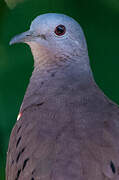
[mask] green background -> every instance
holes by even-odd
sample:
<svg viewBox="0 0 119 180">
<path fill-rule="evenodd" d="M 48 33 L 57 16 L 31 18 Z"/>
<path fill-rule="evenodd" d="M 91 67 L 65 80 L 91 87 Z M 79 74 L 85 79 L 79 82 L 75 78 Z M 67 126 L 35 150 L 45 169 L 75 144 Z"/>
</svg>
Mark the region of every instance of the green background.
<svg viewBox="0 0 119 180">
<path fill-rule="evenodd" d="M 31 54 L 30 49 L 27 45 L 20 44 L 14 45 L 10 47 L 9 44 L 10 39 L 15 35 L 27 30 L 32 20 L 38 15 L 49 12 L 53 12 L 64 13 L 76 19 L 80 23 L 84 30 L 86 37 L 88 45 L 91 66 L 93 71 L 96 82 L 105 93 L 109 97 L 117 103 L 119 104 L 119 37 L 119 0 L 57 0 L 28 0 L 22 3 L 17 4 L 17 6 L 13 9 L 9 9 L 4 1 L 0 0 L 0 180 L 5 180 L 5 162 L 10 132 L 16 120 L 19 110 L 28 82 L 30 76 L 33 69 L 33 59 Z"/>
</svg>

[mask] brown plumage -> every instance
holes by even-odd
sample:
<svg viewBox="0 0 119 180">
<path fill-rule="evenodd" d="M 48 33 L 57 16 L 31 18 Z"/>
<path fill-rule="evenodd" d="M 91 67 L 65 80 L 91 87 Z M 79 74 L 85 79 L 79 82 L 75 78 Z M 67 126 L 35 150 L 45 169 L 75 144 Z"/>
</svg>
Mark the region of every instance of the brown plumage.
<svg viewBox="0 0 119 180">
<path fill-rule="evenodd" d="M 14 38 L 11 42 L 11 44 L 23 41 L 30 45 L 34 58 L 34 70 L 21 107 L 19 118 L 11 134 L 7 157 L 6 176 L 6 180 L 94 180 L 119 180 L 119 107 L 108 99 L 98 87 L 95 82 L 89 65 L 88 53 L 84 36 L 79 24 L 67 16 L 59 14 L 46 14 L 38 17 L 34 20 L 29 31 L 21 35 Z M 58 33 L 61 31 L 60 35 L 55 34 L 57 25 L 64 25 L 63 29 L 59 28 Z M 62 33 L 64 27 L 66 32 Z"/>
</svg>

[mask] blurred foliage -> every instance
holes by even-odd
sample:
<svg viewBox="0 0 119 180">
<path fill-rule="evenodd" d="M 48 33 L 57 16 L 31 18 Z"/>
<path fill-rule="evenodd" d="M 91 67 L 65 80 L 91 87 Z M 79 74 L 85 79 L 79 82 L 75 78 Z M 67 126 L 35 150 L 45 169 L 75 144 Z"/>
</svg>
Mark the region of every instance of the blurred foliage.
<svg viewBox="0 0 119 180">
<path fill-rule="evenodd" d="M 15 7 L 16 5 L 22 2 L 24 2 L 24 0 L 5 0 L 5 1 L 10 9 L 16 8 Z"/>
<path fill-rule="evenodd" d="M 111 8 L 115 11 L 119 11 L 119 0 L 102 0 L 103 5 L 104 4 L 110 8 Z"/>
<path fill-rule="evenodd" d="M 119 28 L 119 0 L 73 0 L 62 0 L 58 1 L 54 0 L 30 0 L 23 3 L 19 3 L 13 10 L 10 10 L 4 1 L 0 0 L 0 180 L 5 180 L 5 161 L 10 132 L 16 120 L 19 110 L 31 73 L 33 69 L 33 59 L 31 54 L 30 49 L 27 45 L 19 44 L 9 47 L 9 42 L 12 37 L 13 36 L 28 29 L 31 21 L 38 15 L 49 12 L 53 12 L 64 13 L 73 17 L 80 23 L 84 30 L 88 44 L 90 60 L 95 79 L 99 86 L 104 91 L 106 95 L 119 104 L 119 84 L 118 80 L 119 74 L 119 34 L 118 36 Z M 11 0 L 9 0 L 9 2 L 14 2 Z"/>
</svg>

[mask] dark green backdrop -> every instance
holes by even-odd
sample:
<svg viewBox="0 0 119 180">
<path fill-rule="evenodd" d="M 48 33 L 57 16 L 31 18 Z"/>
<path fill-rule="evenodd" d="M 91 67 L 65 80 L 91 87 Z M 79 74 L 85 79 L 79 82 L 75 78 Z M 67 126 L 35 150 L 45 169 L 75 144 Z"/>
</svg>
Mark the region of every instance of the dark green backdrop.
<svg viewBox="0 0 119 180">
<path fill-rule="evenodd" d="M 20 44 L 10 47 L 9 44 L 11 37 L 15 35 L 28 29 L 31 21 L 38 15 L 43 13 L 52 12 L 64 13 L 73 17 L 80 23 L 84 30 L 86 37 L 88 45 L 90 60 L 95 79 L 98 84 L 105 93 L 108 96 L 117 103 L 119 104 L 119 1 L 115 0 L 57 0 L 28 0 L 23 3 L 19 4 L 12 10 L 8 8 L 4 1 L 0 0 L 0 180 L 5 179 L 5 161 L 9 137 L 12 128 L 15 122 L 28 82 L 30 76 L 33 68 L 33 59 L 30 50 L 26 45 Z"/>
</svg>

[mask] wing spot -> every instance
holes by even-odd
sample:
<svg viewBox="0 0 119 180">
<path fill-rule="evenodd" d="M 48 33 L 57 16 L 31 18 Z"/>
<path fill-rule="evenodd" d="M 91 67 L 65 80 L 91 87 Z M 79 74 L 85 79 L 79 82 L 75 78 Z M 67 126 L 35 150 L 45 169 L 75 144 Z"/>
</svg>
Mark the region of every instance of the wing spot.
<svg viewBox="0 0 119 180">
<path fill-rule="evenodd" d="M 55 73 L 53 73 L 52 72 L 51 77 L 55 77 Z"/>
<path fill-rule="evenodd" d="M 23 164 L 22 171 L 24 170 L 25 166 L 26 166 L 28 161 L 29 161 L 29 158 L 25 159 L 25 160 Z"/>
<path fill-rule="evenodd" d="M 25 148 L 23 148 L 18 154 L 16 159 L 16 163 L 17 163 L 22 153 L 24 152 Z"/>
<path fill-rule="evenodd" d="M 14 163 L 14 160 L 12 160 L 11 165 L 15 164 Z"/>
<path fill-rule="evenodd" d="M 115 174 L 116 173 L 116 169 L 113 162 L 111 160 L 110 165 L 111 168 L 113 173 Z"/>
<path fill-rule="evenodd" d="M 19 177 L 21 172 L 21 169 L 19 169 L 17 173 L 17 178 L 16 176 L 15 180 L 18 180 Z"/>
<path fill-rule="evenodd" d="M 32 176 L 31 180 L 35 180 Z"/>
<path fill-rule="evenodd" d="M 16 149 L 21 140 L 21 135 L 18 139 L 17 143 L 16 144 Z"/>
<path fill-rule="evenodd" d="M 35 172 L 35 168 L 32 172 L 32 176 Z"/>
<path fill-rule="evenodd" d="M 44 104 L 44 102 L 40 102 L 42 103 L 37 104 L 37 106 L 40 106 Z"/>
<path fill-rule="evenodd" d="M 41 84 L 42 85 L 45 83 L 42 81 Z"/>
<path fill-rule="evenodd" d="M 17 129 L 17 134 L 21 128 L 21 126 Z"/>
</svg>

